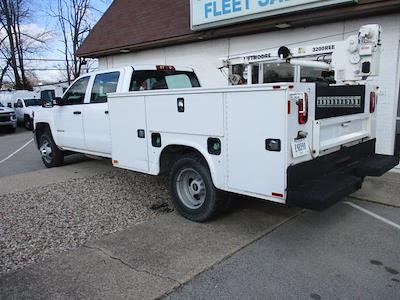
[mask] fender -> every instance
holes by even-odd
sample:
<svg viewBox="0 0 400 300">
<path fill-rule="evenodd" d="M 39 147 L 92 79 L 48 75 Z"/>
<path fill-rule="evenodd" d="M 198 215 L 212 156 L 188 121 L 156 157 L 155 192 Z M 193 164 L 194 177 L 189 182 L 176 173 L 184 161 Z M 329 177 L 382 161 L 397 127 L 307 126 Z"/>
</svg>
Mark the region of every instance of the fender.
<svg viewBox="0 0 400 300">
<path fill-rule="evenodd" d="M 58 144 L 58 137 L 55 131 L 54 123 L 53 110 L 55 108 L 46 108 L 35 113 L 34 123 L 34 127 L 35 135 L 36 136 L 37 125 L 40 124 L 47 124 L 49 128 L 56 145 Z"/>
<path fill-rule="evenodd" d="M 200 153 L 206 161 L 208 165 L 213 182 L 216 187 L 220 189 L 224 188 L 223 171 L 221 174 L 217 174 L 217 168 L 216 163 L 212 157 L 208 152 L 206 145 L 203 145 L 195 141 L 184 139 L 186 140 L 180 139 L 172 139 L 171 141 L 169 138 L 167 142 L 160 152 L 156 155 L 154 164 L 153 166 L 158 169 L 153 171 L 158 175 L 160 172 L 160 168 L 161 160 L 160 162 L 161 155 L 166 148 L 170 146 L 182 146 L 192 148 Z M 222 155 L 217 157 L 221 160 L 224 154 L 220 154 Z"/>
</svg>

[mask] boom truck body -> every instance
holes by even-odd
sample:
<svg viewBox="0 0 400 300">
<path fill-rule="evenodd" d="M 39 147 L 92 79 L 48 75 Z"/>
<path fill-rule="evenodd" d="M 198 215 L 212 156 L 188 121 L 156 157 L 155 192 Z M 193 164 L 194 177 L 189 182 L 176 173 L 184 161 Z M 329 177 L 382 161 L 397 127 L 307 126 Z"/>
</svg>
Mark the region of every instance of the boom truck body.
<svg viewBox="0 0 400 300">
<path fill-rule="evenodd" d="M 205 221 L 217 215 L 228 203 L 230 198 L 222 192 L 236 193 L 274 202 L 318 210 L 324 209 L 359 189 L 365 176 L 381 176 L 399 163 L 398 157 L 375 154 L 376 106 L 379 94 L 377 87 L 366 84 L 366 79 L 379 74 L 380 42 L 380 25 L 362 26 L 358 35 L 341 42 L 290 49 L 283 47 L 267 53 L 256 53 L 250 56 L 223 59 L 221 67 L 231 68 L 239 62 L 247 65 L 244 78 L 229 76 L 230 83 L 243 83 L 247 79 L 247 85 L 208 89 L 201 87 L 193 69 L 168 66 L 136 66 L 102 71 L 81 77 L 53 107 L 35 116 L 35 134 L 44 163 L 49 167 L 62 165 L 64 155 L 73 151 L 109 157 L 115 167 L 154 175 L 169 174 L 169 184 L 175 208 L 186 218 L 196 221 Z M 297 74 L 291 82 L 274 82 L 267 84 L 258 84 L 261 73 L 253 74 L 254 62 L 269 61 L 284 65 L 294 65 Z M 317 83 L 301 79 L 302 67 L 317 69 L 322 74 Z"/>
</svg>

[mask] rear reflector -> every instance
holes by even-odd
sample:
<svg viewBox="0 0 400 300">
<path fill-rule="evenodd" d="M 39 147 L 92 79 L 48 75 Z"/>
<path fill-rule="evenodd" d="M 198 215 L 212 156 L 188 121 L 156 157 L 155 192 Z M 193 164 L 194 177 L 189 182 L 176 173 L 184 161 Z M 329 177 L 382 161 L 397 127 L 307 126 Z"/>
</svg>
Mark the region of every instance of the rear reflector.
<svg viewBox="0 0 400 300">
<path fill-rule="evenodd" d="M 376 94 L 375 92 L 371 92 L 370 95 L 370 113 L 374 113 L 376 109 Z"/>
<path fill-rule="evenodd" d="M 304 94 L 304 99 L 299 99 L 298 104 L 298 120 L 299 124 L 306 124 L 308 120 L 308 96 L 305 92 Z"/>
<path fill-rule="evenodd" d="M 291 102 L 292 101 L 288 100 L 288 114 L 291 114 Z"/>
<path fill-rule="evenodd" d="M 161 65 L 157 65 L 156 68 L 159 71 L 174 71 L 176 70 L 174 66 Z"/>
<path fill-rule="evenodd" d="M 280 193 L 276 193 L 274 192 L 273 191 L 272 196 L 282 198 L 284 197 L 284 195 Z"/>
</svg>

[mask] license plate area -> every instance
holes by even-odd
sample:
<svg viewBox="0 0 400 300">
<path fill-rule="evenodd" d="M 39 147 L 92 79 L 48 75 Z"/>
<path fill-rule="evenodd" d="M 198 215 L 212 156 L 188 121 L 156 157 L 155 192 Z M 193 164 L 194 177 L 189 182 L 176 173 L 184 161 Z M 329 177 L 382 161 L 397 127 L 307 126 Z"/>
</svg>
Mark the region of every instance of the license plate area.
<svg viewBox="0 0 400 300">
<path fill-rule="evenodd" d="M 310 149 L 306 139 L 296 139 L 292 141 L 292 153 L 294 158 L 296 158 L 304 156 L 309 154 L 310 153 Z"/>
</svg>

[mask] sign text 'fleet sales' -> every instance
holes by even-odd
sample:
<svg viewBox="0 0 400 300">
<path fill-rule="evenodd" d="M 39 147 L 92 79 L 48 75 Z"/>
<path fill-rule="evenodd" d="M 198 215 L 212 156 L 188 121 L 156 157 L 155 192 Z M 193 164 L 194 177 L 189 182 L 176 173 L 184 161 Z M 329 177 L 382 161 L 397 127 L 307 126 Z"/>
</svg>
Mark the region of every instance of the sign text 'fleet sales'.
<svg viewBox="0 0 400 300">
<path fill-rule="evenodd" d="M 356 2 L 356 0 L 191 0 L 191 22 L 193 30 L 226 25 L 248 20 L 303 10 L 311 9 L 319 7 L 326 7 L 339 4 Z"/>
</svg>

